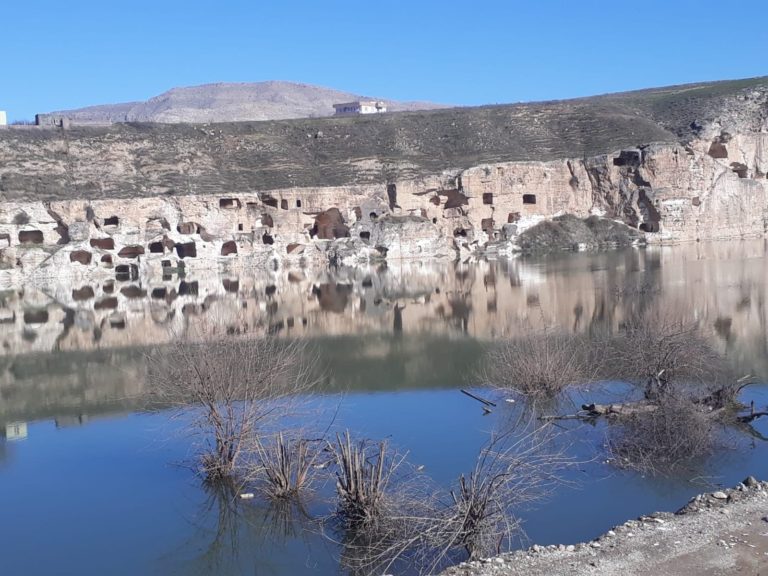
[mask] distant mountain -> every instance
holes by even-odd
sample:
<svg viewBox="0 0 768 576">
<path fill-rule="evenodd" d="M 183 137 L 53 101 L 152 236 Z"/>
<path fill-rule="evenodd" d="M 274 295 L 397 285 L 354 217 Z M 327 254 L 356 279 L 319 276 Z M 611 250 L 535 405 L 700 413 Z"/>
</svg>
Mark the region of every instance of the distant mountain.
<svg viewBox="0 0 768 576">
<path fill-rule="evenodd" d="M 390 111 L 424 110 L 447 107 L 443 105 L 426 102 L 404 102 L 362 96 L 355 94 L 312 85 L 280 81 L 268 81 L 255 83 L 219 83 L 188 87 L 174 88 L 144 102 L 133 102 L 93 106 L 79 109 L 60 111 L 52 113 L 67 116 L 76 123 L 127 122 L 190 123 L 268 120 L 329 116 L 334 114 L 333 104 L 361 99 L 372 99 L 384 101 Z"/>
</svg>

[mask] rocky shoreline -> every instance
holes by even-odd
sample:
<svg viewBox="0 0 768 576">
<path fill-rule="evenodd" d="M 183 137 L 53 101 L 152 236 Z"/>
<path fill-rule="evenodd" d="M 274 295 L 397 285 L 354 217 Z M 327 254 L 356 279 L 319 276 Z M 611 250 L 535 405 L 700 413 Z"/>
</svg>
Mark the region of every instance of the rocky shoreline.
<svg viewBox="0 0 768 576">
<path fill-rule="evenodd" d="M 577 544 L 541 546 L 535 545 L 528 549 L 478 561 L 462 563 L 443 572 L 443 576 L 518 576 L 613 575 L 617 574 L 681 576 L 693 574 L 713 576 L 731 574 L 760 574 L 768 568 L 768 482 L 749 477 L 733 488 L 701 494 L 691 499 L 688 504 L 675 513 L 661 512 L 625 522 L 592 541 Z"/>
</svg>

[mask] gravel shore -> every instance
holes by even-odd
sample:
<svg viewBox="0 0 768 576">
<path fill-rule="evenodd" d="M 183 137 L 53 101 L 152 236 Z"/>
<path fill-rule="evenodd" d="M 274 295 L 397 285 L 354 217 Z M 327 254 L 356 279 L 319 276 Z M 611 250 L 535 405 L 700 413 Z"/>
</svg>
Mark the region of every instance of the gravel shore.
<svg viewBox="0 0 768 576">
<path fill-rule="evenodd" d="M 732 489 L 703 494 L 696 497 L 676 513 L 658 513 L 632 520 L 614 528 L 595 540 L 574 545 L 534 546 L 529 549 L 479 561 L 463 563 L 445 571 L 442 576 L 539 576 L 596 575 L 711 576 L 747 574 L 752 575 L 768 574 L 768 482 L 761 482 L 750 477 Z"/>
</svg>

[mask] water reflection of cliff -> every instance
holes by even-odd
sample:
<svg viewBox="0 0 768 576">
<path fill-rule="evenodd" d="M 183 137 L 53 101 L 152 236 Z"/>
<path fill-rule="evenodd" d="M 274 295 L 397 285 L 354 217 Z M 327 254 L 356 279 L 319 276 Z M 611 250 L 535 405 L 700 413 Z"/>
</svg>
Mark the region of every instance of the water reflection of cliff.
<svg viewBox="0 0 768 576">
<path fill-rule="evenodd" d="M 0 415 L 35 413 L 23 406 L 39 404 L 39 398 L 56 396 L 57 407 L 99 406 L 100 402 L 136 396 L 144 384 L 140 348 L 165 342 L 202 318 L 215 318 L 231 331 L 341 338 L 350 358 L 393 366 L 409 366 L 427 380 L 437 352 L 426 347 L 445 349 L 451 341 L 452 354 L 468 345 L 467 338 L 483 340 L 514 334 L 536 326 L 557 324 L 575 332 L 611 333 L 626 316 L 656 304 L 712 327 L 718 345 L 742 370 L 768 376 L 766 353 L 766 249 L 762 241 L 694 244 L 674 247 L 593 254 L 566 254 L 542 258 L 469 264 L 402 262 L 383 267 L 353 268 L 328 271 L 257 271 L 239 277 L 212 275 L 156 282 L 129 279 L 96 285 L 23 287 L 0 294 L 0 355 L 4 356 L 0 378 Z M 335 363 L 343 373 L 344 362 Z"/>
</svg>

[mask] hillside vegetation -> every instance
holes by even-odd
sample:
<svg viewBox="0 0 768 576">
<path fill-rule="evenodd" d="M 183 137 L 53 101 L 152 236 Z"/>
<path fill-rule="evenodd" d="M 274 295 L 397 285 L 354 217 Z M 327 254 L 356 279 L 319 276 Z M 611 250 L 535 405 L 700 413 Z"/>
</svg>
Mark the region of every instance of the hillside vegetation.
<svg viewBox="0 0 768 576">
<path fill-rule="evenodd" d="M 768 115 L 764 100 L 745 99 L 744 94 L 768 90 L 768 77 L 753 79 L 671 87 L 563 101 L 397 113 L 373 116 L 211 124 L 120 124 L 108 127 L 74 128 L 68 131 L 33 129 L 0 131 L 0 194 L 7 199 L 45 199 L 150 196 L 160 194 L 191 194 L 372 183 L 436 173 L 448 169 L 463 169 L 485 163 L 509 161 L 537 161 L 594 156 L 645 143 L 685 141 L 697 135 L 702 127 L 724 117 L 736 118 L 744 130 L 758 130 Z"/>
</svg>

